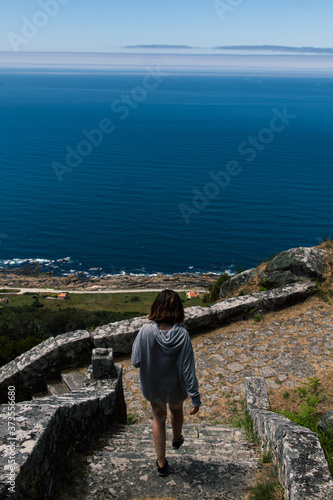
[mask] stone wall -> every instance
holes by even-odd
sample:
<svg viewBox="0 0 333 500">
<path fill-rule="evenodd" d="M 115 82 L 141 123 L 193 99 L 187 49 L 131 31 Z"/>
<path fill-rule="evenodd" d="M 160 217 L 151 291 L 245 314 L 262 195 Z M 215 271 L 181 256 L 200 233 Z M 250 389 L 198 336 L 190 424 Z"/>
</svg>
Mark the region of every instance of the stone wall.
<svg viewBox="0 0 333 500">
<path fill-rule="evenodd" d="M 51 337 L 2 367 L 0 371 L 0 404 L 7 402 L 7 387 L 11 385 L 15 386 L 17 401 L 30 399 L 32 393 L 46 391 L 46 381 L 58 377 L 65 368 L 89 363 L 92 348 L 112 347 L 115 354 L 125 354 L 131 352 L 133 342 L 141 326 L 149 322 L 145 316 L 132 319 L 120 321 L 96 328 L 92 333 L 82 330 L 66 333 L 55 337 Z M 208 307 L 190 307 L 185 309 L 185 320 L 184 325 L 191 334 L 221 326 L 229 321 L 245 319 L 255 312 L 266 312 L 289 306 L 294 303 L 306 299 L 315 288 L 315 284 L 302 282 L 289 285 L 276 289 L 228 299 Z"/>
<path fill-rule="evenodd" d="M 254 377 L 247 377 L 245 381 L 245 409 L 251 416 L 253 420 L 253 428 L 258 434 L 262 442 L 262 446 L 272 452 L 277 462 L 280 482 L 285 489 L 285 500 L 320 499 L 325 500 L 333 498 L 333 482 L 326 459 L 318 438 L 317 434 L 291 421 L 282 415 L 271 412 L 264 378 Z"/>
<path fill-rule="evenodd" d="M 88 445 L 92 437 L 110 427 L 113 422 L 126 423 L 126 410 L 122 387 L 122 370 L 121 365 L 115 365 L 116 378 L 91 381 L 88 377 L 84 388 L 59 396 L 51 396 L 17 404 L 15 408 L 15 459 L 16 463 L 12 466 L 10 462 L 10 435 L 8 427 L 8 409 L 7 405 L 0 406 L 0 434 L 2 438 L 0 445 L 0 500 L 35 500 L 40 499 L 47 500 L 53 498 L 57 481 L 61 481 L 61 473 L 66 472 L 69 450 L 73 446 L 76 452 L 83 451 Z M 14 485 L 14 493 L 10 488 Z M 10 467 L 14 470 L 10 473 Z"/>
</svg>

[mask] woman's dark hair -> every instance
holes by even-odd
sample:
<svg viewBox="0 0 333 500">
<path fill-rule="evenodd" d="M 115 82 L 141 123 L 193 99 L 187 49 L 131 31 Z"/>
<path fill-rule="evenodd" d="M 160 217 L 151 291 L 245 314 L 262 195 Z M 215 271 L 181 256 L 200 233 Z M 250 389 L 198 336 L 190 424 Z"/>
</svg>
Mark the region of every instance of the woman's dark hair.
<svg viewBox="0 0 333 500">
<path fill-rule="evenodd" d="M 175 323 L 182 323 L 184 320 L 184 310 L 182 302 L 179 295 L 172 290 L 166 289 L 159 293 L 155 299 L 151 307 L 151 311 L 148 318 L 156 322 Z"/>
</svg>

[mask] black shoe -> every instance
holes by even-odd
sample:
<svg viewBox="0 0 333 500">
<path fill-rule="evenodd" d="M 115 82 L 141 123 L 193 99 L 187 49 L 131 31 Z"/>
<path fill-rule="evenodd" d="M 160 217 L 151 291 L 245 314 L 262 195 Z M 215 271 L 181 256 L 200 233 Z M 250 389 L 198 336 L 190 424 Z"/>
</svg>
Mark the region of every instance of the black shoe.
<svg viewBox="0 0 333 500">
<path fill-rule="evenodd" d="M 160 477 L 161 476 L 166 476 L 169 472 L 169 465 L 167 459 L 166 460 L 164 467 L 160 467 L 158 464 L 158 458 L 156 461 L 157 471 Z"/>
<path fill-rule="evenodd" d="M 172 448 L 177 449 L 181 448 L 179 447 L 184 443 L 184 439 L 182 434 L 179 439 L 180 440 L 177 440 L 173 439 L 172 444 Z"/>
</svg>

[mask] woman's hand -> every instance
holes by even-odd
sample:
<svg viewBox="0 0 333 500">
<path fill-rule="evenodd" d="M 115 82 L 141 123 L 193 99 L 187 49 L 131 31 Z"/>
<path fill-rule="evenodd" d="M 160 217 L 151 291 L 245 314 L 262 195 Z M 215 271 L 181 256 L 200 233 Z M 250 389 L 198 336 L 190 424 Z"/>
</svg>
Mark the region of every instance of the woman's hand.
<svg viewBox="0 0 333 500">
<path fill-rule="evenodd" d="M 198 406 L 195 407 L 194 406 L 190 412 L 190 415 L 192 415 L 196 414 L 199 410 L 200 407 Z"/>
</svg>

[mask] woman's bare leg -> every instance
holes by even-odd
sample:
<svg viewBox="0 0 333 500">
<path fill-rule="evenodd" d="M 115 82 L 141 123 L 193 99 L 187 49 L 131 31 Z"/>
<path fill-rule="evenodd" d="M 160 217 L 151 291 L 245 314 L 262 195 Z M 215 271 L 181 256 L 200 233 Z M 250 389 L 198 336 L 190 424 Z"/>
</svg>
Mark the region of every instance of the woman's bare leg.
<svg viewBox="0 0 333 500">
<path fill-rule="evenodd" d="M 182 430 L 183 422 L 183 401 L 182 401 L 174 403 L 170 403 L 169 406 L 171 414 L 171 422 L 173 430 L 174 439 L 178 441 L 180 438 Z"/>
<path fill-rule="evenodd" d="M 166 438 L 165 425 L 167 414 L 166 404 L 159 404 L 151 403 L 152 408 L 153 412 L 153 439 L 156 452 L 157 453 L 158 463 L 160 467 L 164 467 L 166 460 L 165 454 L 166 450 Z"/>
</svg>

